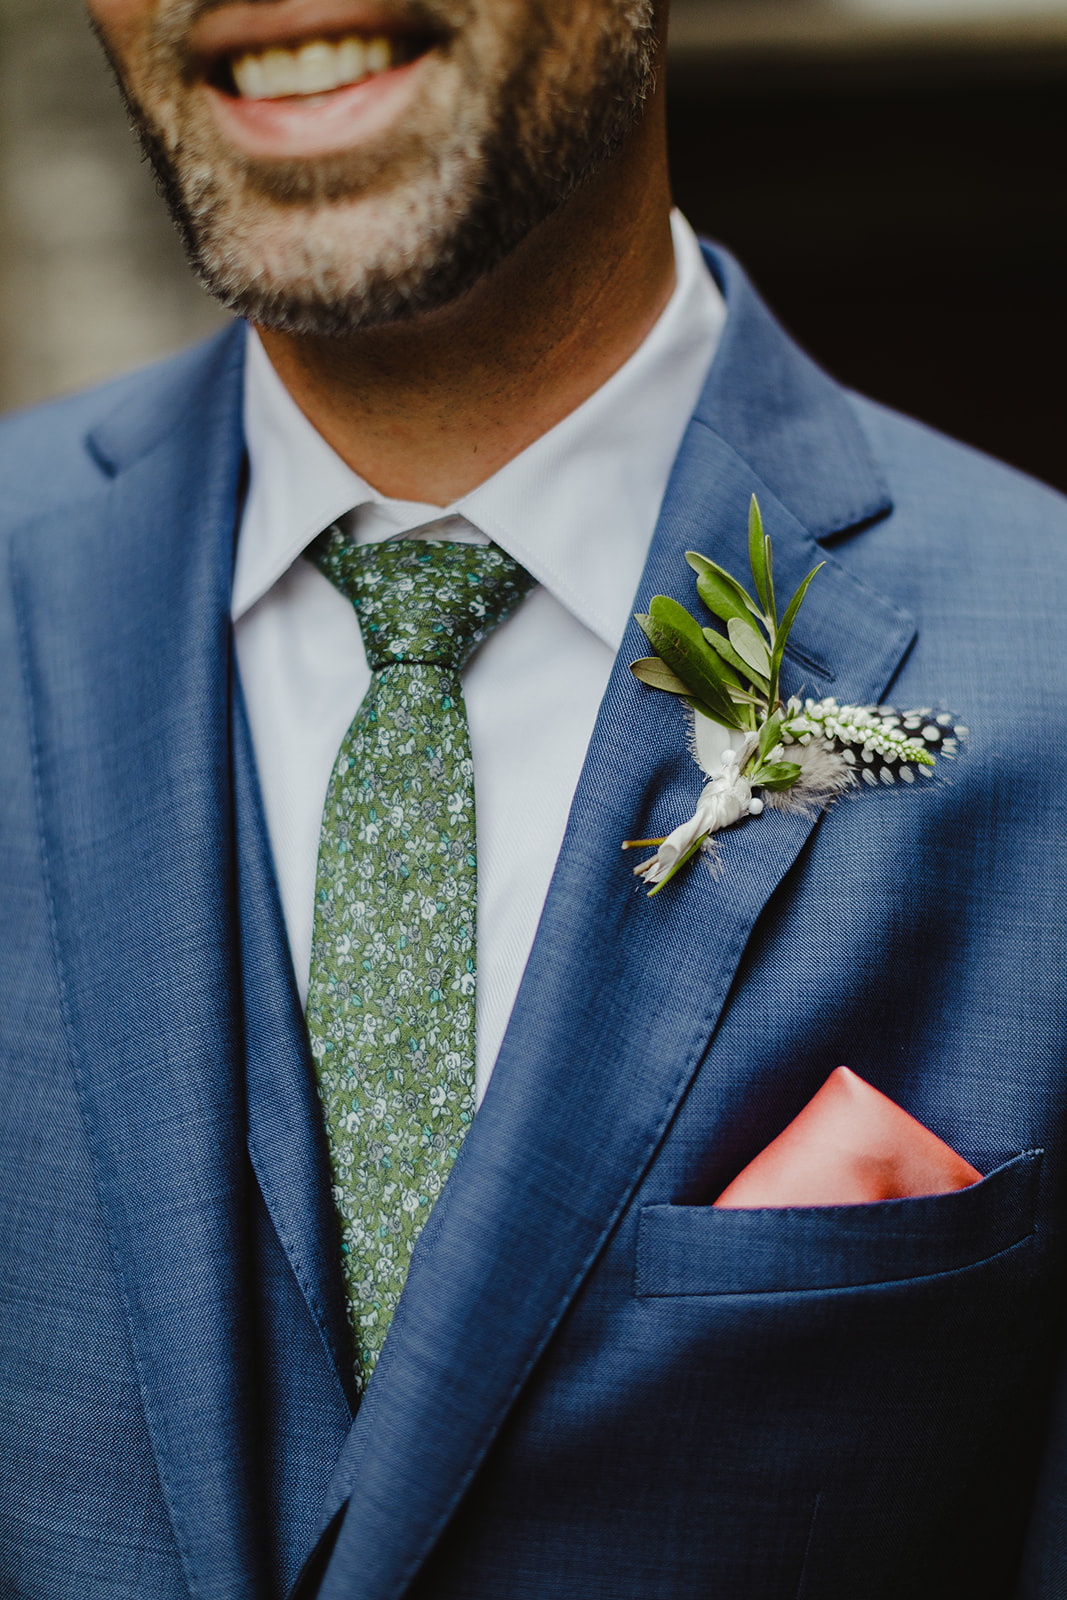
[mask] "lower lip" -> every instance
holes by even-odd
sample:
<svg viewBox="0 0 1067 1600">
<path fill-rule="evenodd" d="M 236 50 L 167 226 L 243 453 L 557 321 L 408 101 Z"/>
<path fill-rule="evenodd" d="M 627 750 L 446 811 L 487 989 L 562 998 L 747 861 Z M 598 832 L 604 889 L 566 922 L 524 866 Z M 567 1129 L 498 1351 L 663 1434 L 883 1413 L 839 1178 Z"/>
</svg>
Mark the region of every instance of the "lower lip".
<svg viewBox="0 0 1067 1600">
<path fill-rule="evenodd" d="M 428 57 L 424 56 L 356 84 L 308 99 L 249 99 L 228 95 L 208 85 L 207 92 L 219 124 L 235 145 L 252 157 L 281 159 L 320 155 L 351 149 L 385 131 L 403 112 L 414 92 L 416 78 Z"/>
</svg>

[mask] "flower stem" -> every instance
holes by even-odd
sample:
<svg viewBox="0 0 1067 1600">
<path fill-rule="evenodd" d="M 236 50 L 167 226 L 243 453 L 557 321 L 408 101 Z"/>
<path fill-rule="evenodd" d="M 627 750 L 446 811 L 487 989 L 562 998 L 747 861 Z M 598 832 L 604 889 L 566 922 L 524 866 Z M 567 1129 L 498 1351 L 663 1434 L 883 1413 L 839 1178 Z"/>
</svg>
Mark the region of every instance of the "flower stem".
<svg viewBox="0 0 1067 1600">
<path fill-rule="evenodd" d="M 712 830 L 708 829 L 698 837 L 684 854 L 679 859 L 659 884 L 649 891 L 649 898 L 655 896 L 673 877 L 681 868 L 685 866 L 700 849 Z"/>
</svg>

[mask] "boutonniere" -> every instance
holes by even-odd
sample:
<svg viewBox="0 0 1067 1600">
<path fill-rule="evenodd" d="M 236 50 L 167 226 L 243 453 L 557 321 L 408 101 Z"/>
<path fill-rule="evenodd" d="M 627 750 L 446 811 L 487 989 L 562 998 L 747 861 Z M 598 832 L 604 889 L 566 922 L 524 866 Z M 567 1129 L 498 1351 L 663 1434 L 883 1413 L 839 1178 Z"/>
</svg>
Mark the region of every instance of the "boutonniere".
<svg viewBox="0 0 1067 1600">
<path fill-rule="evenodd" d="M 885 706 L 840 705 L 833 698 L 780 700 L 779 683 L 786 642 L 809 587 L 825 562 L 808 573 L 779 619 L 774 588 L 771 541 L 764 531 L 758 503 L 753 495 L 749 519 L 749 558 L 757 599 L 715 562 L 695 552 L 686 553 L 700 599 L 725 630 L 703 625 L 680 604 L 666 596 L 654 596 L 647 615 L 635 616 L 656 654 L 633 663 L 630 670 L 645 686 L 684 699 L 691 711 L 690 752 L 707 779 L 694 814 L 663 839 L 624 840 L 623 849 L 657 847 L 634 871 L 654 895 L 698 853 L 713 853 L 713 833 L 771 808 L 813 812 L 862 782 L 870 786 L 908 784 L 932 775 L 937 755 L 953 758 L 968 730 L 949 715 L 926 708 L 901 712 Z"/>
</svg>

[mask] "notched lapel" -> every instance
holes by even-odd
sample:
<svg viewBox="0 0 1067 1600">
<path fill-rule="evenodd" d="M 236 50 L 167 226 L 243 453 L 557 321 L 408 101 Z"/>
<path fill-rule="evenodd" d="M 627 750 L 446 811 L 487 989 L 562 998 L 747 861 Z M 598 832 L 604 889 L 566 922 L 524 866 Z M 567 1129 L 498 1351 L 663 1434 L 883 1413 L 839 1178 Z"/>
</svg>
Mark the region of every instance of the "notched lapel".
<svg viewBox="0 0 1067 1600">
<path fill-rule="evenodd" d="M 230 336 L 202 355 L 170 438 L 147 445 L 116 424 L 107 467 L 116 477 L 81 507 L 22 530 L 13 547 L 13 572 L 34 738 L 42 836 L 73 1065 L 131 1331 L 159 1474 L 193 1600 L 259 1600 L 264 1584 L 252 1510 L 256 1498 L 254 1442 L 246 1434 L 245 1364 L 238 1357 L 246 1338 L 244 1104 L 235 1027 L 238 965 L 228 726 L 229 590 L 242 444 L 240 428 L 240 339 Z"/>
<path fill-rule="evenodd" d="M 661 835 L 690 815 L 703 779 L 686 751 L 683 715 L 673 702 L 634 683 L 627 664 L 648 648 L 632 624 L 605 695 L 538 933 L 489 1091 L 416 1251 L 397 1316 L 331 1487 L 324 1519 L 351 1496 L 320 1600 L 390 1600 L 401 1595 L 432 1548 L 642 1176 L 709 1046 L 755 921 L 817 824 L 813 819 L 770 812 L 724 834 L 718 877 L 699 862 L 651 901 L 637 889 L 619 845 L 624 837 Z M 694 604 L 686 548 L 701 548 L 738 575 L 746 571 L 748 497 L 757 492 L 775 548 L 779 587 L 788 593 L 822 556 L 811 535 L 726 437 L 717 401 L 690 425 L 669 487 L 635 608 L 661 592 Z M 800 616 L 788 690 L 806 685 L 862 702 L 879 699 L 914 637 L 914 624 L 896 606 L 861 586 L 831 557 Z M 821 440 L 808 472 L 826 474 L 828 486 L 812 520 L 823 534 L 885 509 L 885 492 L 872 470 L 864 475 L 854 419 L 830 381 L 822 378 L 819 420 L 811 385 L 802 382 L 805 431 Z M 759 406 L 751 381 L 734 372 L 714 379 L 742 405 Z M 847 492 L 834 498 L 833 473 L 847 452 Z"/>
</svg>

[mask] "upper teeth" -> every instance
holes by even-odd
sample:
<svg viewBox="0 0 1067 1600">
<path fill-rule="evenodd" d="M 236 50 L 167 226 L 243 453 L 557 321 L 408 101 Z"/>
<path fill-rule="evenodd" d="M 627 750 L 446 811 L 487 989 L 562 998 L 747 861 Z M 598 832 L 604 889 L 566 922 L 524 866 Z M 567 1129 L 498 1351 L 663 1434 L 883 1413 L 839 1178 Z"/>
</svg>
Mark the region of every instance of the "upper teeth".
<svg viewBox="0 0 1067 1600">
<path fill-rule="evenodd" d="M 351 36 L 338 40 L 314 40 L 294 49 L 273 48 L 244 54 L 232 62 L 234 80 L 239 93 L 246 98 L 277 98 L 324 93 L 390 69 L 394 63 L 393 43 L 389 38 Z"/>
</svg>

